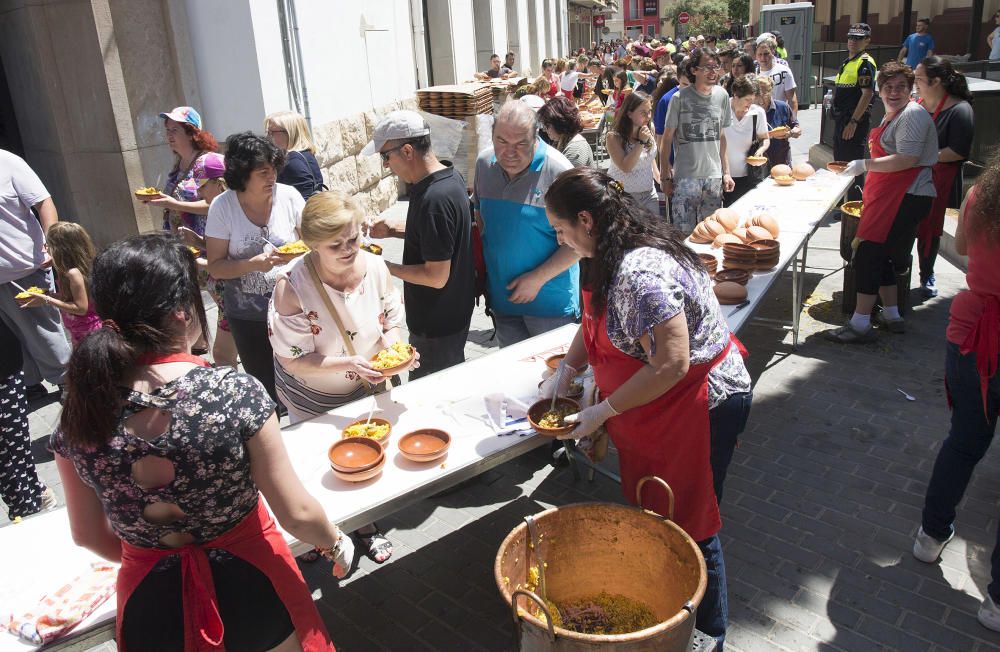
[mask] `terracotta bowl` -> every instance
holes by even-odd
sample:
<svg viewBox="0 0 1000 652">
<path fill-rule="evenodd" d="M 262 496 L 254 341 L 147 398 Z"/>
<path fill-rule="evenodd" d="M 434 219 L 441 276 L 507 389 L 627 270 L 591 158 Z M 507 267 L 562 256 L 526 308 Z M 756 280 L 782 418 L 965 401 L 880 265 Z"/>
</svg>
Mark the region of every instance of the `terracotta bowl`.
<svg viewBox="0 0 1000 652">
<path fill-rule="evenodd" d="M 795 178 L 790 176 L 786 177 L 775 177 L 774 179 L 775 183 L 779 186 L 791 186 L 795 184 Z"/>
<path fill-rule="evenodd" d="M 565 358 L 565 354 L 556 354 L 558 355 L 553 355 L 547 358 L 545 362 L 547 367 L 552 370 L 555 371 L 558 367 L 561 361 Z"/>
<path fill-rule="evenodd" d="M 846 215 L 856 218 L 860 218 L 861 210 L 862 212 L 863 202 L 859 201 L 849 201 L 840 206 L 840 211 Z"/>
<path fill-rule="evenodd" d="M 386 462 L 384 455 L 374 467 L 361 471 L 350 473 L 346 473 L 333 468 L 332 471 L 335 476 L 340 479 L 347 482 L 361 482 L 369 480 L 379 475 L 382 471 Z"/>
<path fill-rule="evenodd" d="M 749 271 L 741 269 L 724 269 L 717 272 L 715 276 L 715 282 L 734 282 L 742 285 L 746 285 L 750 279 L 752 275 Z"/>
<path fill-rule="evenodd" d="M 779 241 L 771 239 L 763 239 L 752 241 L 749 245 L 757 251 L 759 256 L 778 251 L 780 247 Z"/>
<path fill-rule="evenodd" d="M 133 193 L 136 198 L 141 201 L 147 201 L 160 195 L 159 191 L 156 193 L 151 194 L 136 192 Z"/>
<path fill-rule="evenodd" d="M 749 156 L 745 158 L 747 165 L 756 166 L 760 166 L 766 164 L 768 160 L 767 157 L 762 156 L 762 157 Z"/>
<path fill-rule="evenodd" d="M 404 435 L 397 444 L 401 454 L 407 459 L 417 462 L 427 462 L 437 460 L 447 454 L 451 441 L 451 437 L 447 432 L 437 429 L 420 429 Z"/>
<path fill-rule="evenodd" d="M 723 246 L 723 253 L 733 255 L 756 255 L 756 249 L 748 244 L 728 243 Z"/>
<path fill-rule="evenodd" d="M 757 270 L 757 261 L 749 262 L 743 262 L 731 261 L 727 259 L 723 265 L 723 272 L 729 270 L 739 270 L 751 272 Z M 720 282 L 719 276 L 719 272 L 716 275 L 716 280 Z"/>
<path fill-rule="evenodd" d="M 849 164 L 849 162 L 843 161 L 832 161 L 825 166 L 830 171 L 835 173 L 839 173 L 845 170 Z"/>
<path fill-rule="evenodd" d="M 711 271 L 716 269 L 718 265 L 718 261 L 717 257 L 712 254 L 703 253 L 699 253 L 698 256 L 702 263 L 707 269 Z"/>
<path fill-rule="evenodd" d="M 384 449 L 390 437 L 392 429 L 392 424 L 387 420 L 383 418 L 377 418 L 373 417 L 370 422 L 374 424 L 389 426 L 389 429 L 384 436 L 378 438 L 364 437 L 365 438 L 378 442 Z M 344 433 L 349 427 L 360 424 L 363 424 L 368 420 L 364 419 L 359 419 L 347 425 L 342 432 L 342 439 L 352 438 Z"/>
<path fill-rule="evenodd" d="M 576 423 L 556 428 L 545 428 L 537 423 L 549 409 L 551 404 L 551 399 L 542 399 L 533 404 L 528 410 L 527 415 L 530 424 L 536 432 L 543 435 L 553 437 L 568 433 L 576 427 Z M 556 408 L 564 407 L 572 409 L 572 413 L 578 412 L 581 408 L 578 402 L 572 399 L 563 397 L 557 397 L 556 402 Z"/>
<path fill-rule="evenodd" d="M 332 444 L 328 452 L 328 456 L 331 467 L 336 471 L 349 474 L 368 470 L 384 463 L 385 455 L 382 446 L 374 440 L 364 437 L 350 437 L 338 441 Z"/>
<path fill-rule="evenodd" d="M 378 369 L 384 378 L 388 378 L 397 374 L 404 370 L 412 361 L 415 355 L 415 349 L 413 349 L 409 358 L 408 358 L 403 362 L 397 365 L 383 369 Z M 369 359 L 373 364 L 377 356 L 377 355 Z"/>
</svg>

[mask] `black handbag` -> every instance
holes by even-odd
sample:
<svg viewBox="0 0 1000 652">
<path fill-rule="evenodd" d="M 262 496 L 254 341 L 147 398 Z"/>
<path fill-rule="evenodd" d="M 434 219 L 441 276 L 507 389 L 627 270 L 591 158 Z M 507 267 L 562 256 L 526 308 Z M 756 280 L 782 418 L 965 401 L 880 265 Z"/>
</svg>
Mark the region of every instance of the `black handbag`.
<svg viewBox="0 0 1000 652">
<path fill-rule="evenodd" d="M 753 181 L 754 185 L 760 182 L 768 176 L 768 165 L 760 165 L 756 166 L 747 164 L 747 177 Z M 757 139 L 757 116 L 755 113 L 752 117 L 753 133 L 754 139 L 747 153 L 747 156 L 755 156 L 757 151 L 761 145 L 761 141 Z"/>
</svg>

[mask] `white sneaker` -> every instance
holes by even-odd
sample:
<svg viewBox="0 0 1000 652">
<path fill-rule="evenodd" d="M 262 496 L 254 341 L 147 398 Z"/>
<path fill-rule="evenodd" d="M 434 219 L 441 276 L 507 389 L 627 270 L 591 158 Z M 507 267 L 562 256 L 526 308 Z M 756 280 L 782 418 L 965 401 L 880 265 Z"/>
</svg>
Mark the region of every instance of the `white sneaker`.
<svg viewBox="0 0 1000 652">
<path fill-rule="evenodd" d="M 954 529 L 946 541 L 940 541 L 925 533 L 921 525 L 916 535 L 913 547 L 912 553 L 915 558 L 925 563 L 936 563 L 946 545 L 954 538 L 955 534 Z"/>
<path fill-rule="evenodd" d="M 1000 609 L 988 594 L 980 608 L 978 614 L 978 621 L 985 627 L 994 631 L 1000 632 Z"/>
<path fill-rule="evenodd" d="M 58 499 L 53 489 L 49 487 L 46 487 L 41 496 L 41 512 L 48 511 L 58 506 Z"/>
</svg>

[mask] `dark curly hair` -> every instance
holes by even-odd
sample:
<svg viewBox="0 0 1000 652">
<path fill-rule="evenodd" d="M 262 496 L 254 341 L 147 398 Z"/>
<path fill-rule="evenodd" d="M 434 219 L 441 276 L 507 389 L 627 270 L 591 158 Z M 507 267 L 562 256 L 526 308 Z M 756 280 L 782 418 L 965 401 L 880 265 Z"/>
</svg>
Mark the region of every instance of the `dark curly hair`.
<svg viewBox="0 0 1000 652">
<path fill-rule="evenodd" d="M 592 291 L 594 315 L 600 314 L 605 308 L 609 290 L 625 254 L 630 250 L 641 247 L 652 247 L 665 252 L 693 274 L 707 274 L 696 253 L 684 244 L 684 235 L 664 220 L 641 209 L 627 192 L 606 173 L 594 168 L 582 167 L 565 171 L 551 184 L 545 196 L 546 209 L 559 219 L 576 224 L 582 211 L 588 211 L 594 220 L 594 234 L 597 246 L 594 257 L 582 262 L 584 284 Z"/>
<path fill-rule="evenodd" d="M 880 89 L 889 80 L 894 77 L 902 75 L 906 80 L 909 88 L 912 89 L 914 84 L 915 78 L 913 70 L 907 65 L 895 60 L 891 60 L 881 66 L 878 72 L 876 82 Z"/>
<path fill-rule="evenodd" d="M 1000 149 L 996 149 L 983 172 L 977 177 L 974 189 L 974 201 L 967 203 L 965 219 L 967 226 L 967 233 L 970 237 L 983 234 L 995 243 L 1000 244 Z"/>
<path fill-rule="evenodd" d="M 264 166 L 272 166 L 279 174 L 285 163 L 285 153 L 274 145 L 269 139 L 248 131 L 231 135 L 226 139 L 225 169 L 224 179 L 228 187 L 237 191 L 245 191 L 247 183 L 252 173 L 257 169 Z"/>
<path fill-rule="evenodd" d="M 559 95 L 551 99 L 537 111 L 537 118 L 540 125 L 551 127 L 558 133 L 560 143 L 556 144 L 558 149 L 562 150 L 569 141 L 583 130 L 579 109 L 573 101 L 563 95 Z"/>
<path fill-rule="evenodd" d="M 696 83 L 695 69 L 705 64 L 709 60 L 713 60 L 716 64 L 721 65 L 721 62 L 717 54 L 704 48 L 695 48 L 690 54 L 690 62 L 687 71 L 687 76 L 691 84 Z"/>
<path fill-rule="evenodd" d="M 72 446 L 88 447 L 103 445 L 111 438 L 122 408 L 122 385 L 134 370 L 141 355 L 170 352 L 176 345 L 185 326 L 176 316 L 177 311 L 184 311 L 200 324 L 202 333 L 207 337 L 208 331 L 194 256 L 180 240 L 169 234 L 138 235 L 115 243 L 96 256 L 90 273 L 90 289 L 97 314 L 101 319 L 114 321 L 90 333 L 75 346 L 67 368 L 66 397 L 59 426 Z"/>
</svg>

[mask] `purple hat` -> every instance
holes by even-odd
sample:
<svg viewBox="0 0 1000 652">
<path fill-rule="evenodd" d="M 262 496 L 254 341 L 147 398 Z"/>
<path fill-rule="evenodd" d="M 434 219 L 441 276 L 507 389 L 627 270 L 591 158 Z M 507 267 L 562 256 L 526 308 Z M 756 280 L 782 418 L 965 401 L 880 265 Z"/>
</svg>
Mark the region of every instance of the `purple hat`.
<svg viewBox="0 0 1000 652">
<path fill-rule="evenodd" d="M 192 179 L 199 188 L 211 179 L 223 178 L 225 170 L 225 164 L 223 155 L 216 153 L 207 153 L 197 159 L 192 169 Z"/>
<path fill-rule="evenodd" d="M 197 129 L 201 129 L 202 121 L 199 113 L 194 108 L 187 106 L 175 107 L 171 112 L 164 112 L 159 114 L 159 118 L 168 118 L 180 123 L 188 123 Z"/>
</svg>

